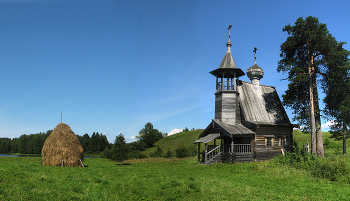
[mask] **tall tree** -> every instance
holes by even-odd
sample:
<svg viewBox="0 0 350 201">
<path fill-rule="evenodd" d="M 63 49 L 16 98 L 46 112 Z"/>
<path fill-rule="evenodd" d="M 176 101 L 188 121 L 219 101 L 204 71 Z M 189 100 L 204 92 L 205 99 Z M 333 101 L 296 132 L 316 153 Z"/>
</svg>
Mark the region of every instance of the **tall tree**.
<svg viewBox="0 0 350 201">
<path fill-rule="evenodd" d="M 115 142 L 113 146 L 113 151 L 112 160 L 113 160 L 123 163 L 123 161 L 127 160 L 127 156 L 128 148 L 124 137 L 121 133 L 117 136 L 116 137 Z"/>
<path fill-rule="evenodd" d="M 324 60 L 336 43 L 336 41 L 328 31 L 326 25 L 318 22 L 320 21 L 315 17 L 309 16 L 304 20 L 302 17 L 298 18 L 293 26 L 289 25 L 285 26 L 282 30 L 288 33 L 287 39 L 281 46 L 281 55 L 282 59 L 278 62 L 277 72 L 288 72 L 288 78 L 289 84 L 286 93 L 283 97 L 283 102 L 285 105 L 294 109 L 294 113 L 301 124 L 306 125 L 310 125 L 311 137 L 311 149 L 312 153 L 316 153 L 318 157 L 324 157 L 320 116 L 320 110 L 318 102 L 317 81 L 317 77 L 322 75 L 323 67 L 327 67 Z M 305 119 L 309 119 L 309 122 L 305 122 Z"/>
<path fill-rule="evenodd" d="M 327 76 L 323 83 L 323 87 L 326 95 L 324 99 L 325 106 L 324 113 L 331 118 L 335 119 L 335 124 L 331 128 L 331 137 L 337 140 L 343 140 L 343 154 L 347 154 L 346 151 L 346 139 L 349 138 L 350 132 L 349 134 L 348 128 L 350 124 L 350 74 L 349 76 L 350 68 L 350 63 L 349 58 L 350 52 L 343 48 L 343 42 L 340 42 L 337 46 L 327 57 L 327 64 L 329 67 L 327 70 Z"/>
<path fill-rule="evenodd" d="M 146 123 L 144 128 L 140 130 L 139 134 L 140 135 L 136 136 L 139 140 L 144 142 L 146 143 L 148 147 L 152 147 L 154 143 L 163 138 L 163 136 L 162 132 L 158 131 L 158 130 L 153 128 L 153 125 L 149 122 L 147 123 Z"/>
</svg>

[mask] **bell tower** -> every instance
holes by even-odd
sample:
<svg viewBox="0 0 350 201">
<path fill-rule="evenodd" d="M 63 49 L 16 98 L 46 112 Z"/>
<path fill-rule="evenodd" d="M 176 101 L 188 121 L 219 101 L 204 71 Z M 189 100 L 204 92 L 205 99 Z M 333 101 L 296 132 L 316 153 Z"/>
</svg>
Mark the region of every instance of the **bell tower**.
<svg viewBox="0 0 350 201">
<path fill-rule="evenodd" d="M 237 84 L 238 78 L 246 74 L 239 68 L 237 68 L 232 55 L 231 50 L 232 43 L 230 41 L 230 32 L 232 25 L 229 25 L 228 32 L 229 30 L 228 41 L 226 44 L 227 48 L 227 51 L 219 67 L 211 72 L 210 73 L 216 77 L 216 82 L 215 105 L 215 119 L 221 120 L 223 122 L 228 124 L 235 125 L 240 123 L 240 116 L 238 98 L 239 94 L 237 90 Z"/>
</svg>

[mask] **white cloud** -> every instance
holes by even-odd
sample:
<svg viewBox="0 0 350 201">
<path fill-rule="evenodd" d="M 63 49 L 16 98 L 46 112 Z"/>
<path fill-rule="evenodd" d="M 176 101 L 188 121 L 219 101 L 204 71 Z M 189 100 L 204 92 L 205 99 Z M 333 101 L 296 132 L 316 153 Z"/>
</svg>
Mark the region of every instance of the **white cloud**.
<svg viewBox="0 0 350 201">
<path fill-rule="evenodd" d="M 182 132 L 184 130 L 182 129 L 175 129 L 171 130 L 168 134 L 168 136 L 178 133 Z"/>
<path fill-rule="evenodd" d="M 334 120 L 330 120 L 332 121 L 329 121 L 321 125 L 321 129 L 324 130 L 329 130 L 332 125 L 335 125 L 335 121 Z"/>
</svg>

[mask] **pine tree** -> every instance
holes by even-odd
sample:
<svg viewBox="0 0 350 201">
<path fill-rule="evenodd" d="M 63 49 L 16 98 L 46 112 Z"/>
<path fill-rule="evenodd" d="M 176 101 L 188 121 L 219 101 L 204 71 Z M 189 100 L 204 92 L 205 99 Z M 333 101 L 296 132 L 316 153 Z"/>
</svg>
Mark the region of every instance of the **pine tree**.
<svg viewBox="0 0 350 201">
<path fill-rule="evenodd" d="M 121 133 L 117 136 L 116 137 L 115 142 L 113 146 L 113 154 L 112 159 L 119 162 L 123 163 L 123 161 L 127 160 L 127 156 L 128 148 L 126 144 L 126 142 L 124 137 Z"/>
<path fill-rule="evenodd" d="M 343 140 L 343 154 L 346 154 L 346 139 L 349 138 L 350 133 L 349 133 L 348 129 L 350 122 L 350 78 L 349 74 L 350 70 L 350 65 L 349 58 L 350 52 L 346 50 L 342 47 L 344 43 L 339 43 L 335 49 L 327 56 L 327 63 L 329 67 L 326 72 L 327 76 L 324 80 L 323 85 L 326 95 L 324 99 L 325 107 L 325 114 L 330 117 L 335 119 L 335 124 L 331 128 L 331 138 L 335 138 L 337 140 Z"/>
<path fill-rule="evenodd" d="M 321 128 L 320 111 L 318 100 L 317 83 L 317 77 L 321 77 L 325 75 L 321 72 L 328 67 L 325 58 L 331 51 L 337 42 L 333 36 L 329 33 L 325 24 L 320 23 L 316 17 L 309 16 L 304 20 L 302 17 L 298 18 L 293 26 L 289 25 L 285 26 L 282 30 L 288 33 L 287 39 L 281 46 L 281 55 L 282 59 L 278 62 L 277 72 L 287 72 L 289 84 L 285 95 L 282 96 L 284 105 L 293 109 L 295 115 L 294 119 L 298 120 L 300 124 L 309 126 L 311 133 L 311 149 L 312 153 L 316 153 L 318 157 L 324 157 L 324 153 Z"/>
</svg>

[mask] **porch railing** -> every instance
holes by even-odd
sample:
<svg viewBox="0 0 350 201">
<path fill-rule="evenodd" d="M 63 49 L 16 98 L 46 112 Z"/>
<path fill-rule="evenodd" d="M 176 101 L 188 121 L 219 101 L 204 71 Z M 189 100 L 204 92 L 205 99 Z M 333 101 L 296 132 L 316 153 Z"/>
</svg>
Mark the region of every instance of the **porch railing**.
<svg viewBox="0 0 350 201">
<path fill-rule="evenodd" d="M 237 153 L 248 153 L 252 152 L 252 148 L 251 144 L 234 144 L 234 152 Z M 223 152 L 229 153 L 230 151 L 231 153 L 231 144 L 225 144 L 223 148 Z"/>
<path fill-rule="evenodd" d="M 200 161 L 206 163 L 216 155 L 221 152 L 221 148 L 220 150 L 221 145 L 208 145 L 207 149 L 207 153 L 205 150 L 200 153 Z"/>
<path fill-rule="evenodd" d="M 231 144 L 227 144 L 223 145 L 209 145 L 207 146 L 207 150 L 202 151 L 199 155 L 199 161 L 203 162 L 206 164 L 208 161 L 221 152 L 227 153 L 231 153 L 231 148 L 232 148 Z M 251 153 L 252 151 L 252 145 L 250 144 L 234 144 L 233 148 L 235 153 Z"/>
<path fill-rule="evenodd" d="M 212 151 L 207 152 L 206 161 L 210 160 L 212 158 L 219 153 L 220 153 L 220 147 L 221 147 L 219 144 L 218 146 L 211 150 Z"/>
</svg>

